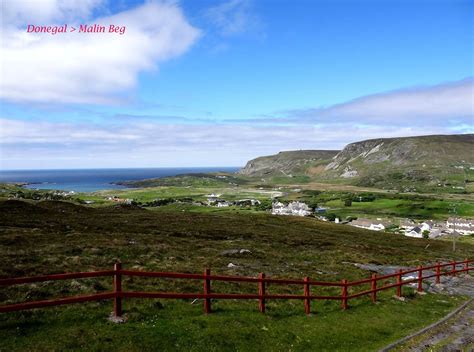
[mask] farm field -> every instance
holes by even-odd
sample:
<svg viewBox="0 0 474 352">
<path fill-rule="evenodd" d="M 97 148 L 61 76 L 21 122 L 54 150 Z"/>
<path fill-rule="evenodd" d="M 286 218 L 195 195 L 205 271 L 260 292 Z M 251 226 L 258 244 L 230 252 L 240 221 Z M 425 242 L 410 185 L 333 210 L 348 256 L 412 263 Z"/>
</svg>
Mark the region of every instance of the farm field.
<svg viewBox="0 0 474 352">
<path fill-rule="evenodd" d="M 455 203 L 457 216 L 463 216 L 470 217 L 474 212 L 474 202 L 462 201 L 454 203 L 449 201 L 445 201 L 440 199 L 419 199 L 415 200 L 405 199 L 394 199 L 382 198 L 369 202 L 352 202 L 351 207 L 345 207 L 343 200 L 328 201 L 325 205 L 331 207 L 333 212 L 340 213 L 343 218 L 347 216 L 358 217 L 373 216 L 396 217 L 420 219 L 445 219 L 449 216 L 452 216 L 452 210 Z"/>
</svg>

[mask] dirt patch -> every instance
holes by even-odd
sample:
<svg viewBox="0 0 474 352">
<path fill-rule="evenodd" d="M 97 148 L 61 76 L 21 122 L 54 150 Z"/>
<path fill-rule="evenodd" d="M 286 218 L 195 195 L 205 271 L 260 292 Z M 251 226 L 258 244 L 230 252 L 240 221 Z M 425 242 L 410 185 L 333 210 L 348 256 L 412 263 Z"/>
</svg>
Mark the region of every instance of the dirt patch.
<svg viewBox="0 0 474 352">
<path fill-rule="evenodd" d="M 318 166 L 311 167 L 307 170 L 306 174 L 310 176 L 314 175 L 318 175 L 324 172 L 325 170 L 325 166 L 327 165 L 320 165 Z"/>
</svg>

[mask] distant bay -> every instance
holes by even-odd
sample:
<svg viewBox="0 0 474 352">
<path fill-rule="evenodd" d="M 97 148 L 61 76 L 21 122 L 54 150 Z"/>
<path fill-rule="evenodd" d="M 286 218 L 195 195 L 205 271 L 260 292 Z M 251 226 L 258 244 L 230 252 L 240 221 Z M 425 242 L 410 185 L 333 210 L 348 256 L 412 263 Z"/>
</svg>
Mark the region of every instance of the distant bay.
<svg viewBox="0 0 474 352">
<path fill-rule="evenodd" d="M 20 183 L 24 183 L 26 188 L 35 189 L 49 189 L 80 192 L 92 192 L 107 189 L 121 189 L 126 187 L 114 184 L 112 182 L 137 180 L 175 176 L 180 174 L 218 172 L 235 172 L 240 168 L 236 167 L 190 167 L 188 168 L 149 168 L 83 169 L 25 170 L 0 170 L 0 182 Z"/>
</svg>

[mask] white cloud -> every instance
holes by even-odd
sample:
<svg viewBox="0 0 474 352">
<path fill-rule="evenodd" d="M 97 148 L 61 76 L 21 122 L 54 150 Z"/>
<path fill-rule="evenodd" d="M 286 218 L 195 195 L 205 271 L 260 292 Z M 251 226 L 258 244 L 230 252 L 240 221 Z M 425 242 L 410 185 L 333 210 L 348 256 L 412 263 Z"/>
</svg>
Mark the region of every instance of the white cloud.
<svg viewBox="0 0 474 352">
<path fill-rule="evenodd" d="M 178 56 L 187 51 L 200 35 L 200 31 L 189 24 L 177 4 L 173 2 L 148 2 L 133 9 L 110 16 L 97 18 L 88 22 L 105 25 L 114 24 L 126 26 L 126 33 L 122 35 L 105 33 L 80 33 L 76 32 L 56 35 L 26 33 L 25 27 L 18 27 L 30 21 L 37 24 L 56 23 L 72 18 L 70 25 L 80 25 L 82 18 L 88 18 L 96 6 L 100 6 L 101 1 L 45 1 L 42 5 L 26 6 L 24 1 L 4 3 L 7 22 L 16 26 L 2 26 L 2 43 L 0 57 L 1 76 L 0 97 L 13 102 L 94 103 L 109 103 L 117 100 L 120 96 L 134 87 L 137 81 L 139 73 L 145 70 L 157 70 L 157 64 Z"/>
<path fill-rule="evenodd" d="M 474 114 L 474 79 L 469 78 L 460 81 L 430 86 L 412 88 L 361 97 L 348 102 L 324 108 L 293 110 L 285 113 L 286 117 L 291 119 L 305 122 L 344 121 L 355 123 L 376 124 L 385 123 L 405 125 L 409 123 L 413 125 L 439 124 L 444 125 L 451 123 L 462 123 L 473 124 Z"/>
<path fill-rule="evenodd" d="M 127 121 L 108 125 L 72 122 L 55 123 L 44 121 L 22 121 L 7 119 L 0 119 L 0 161 L 2 169 L 20 168 L 140 167 L 191 166 L 241 166 L 248 160 L 258 156 L 276 153 L 282 150 L 311 149 L 341 149 L 346 143 L 372 138 L 451 133 L 446 128 L 426 127 L 421 131 L 416 128 L 398 128 L 390 125 L 363 127 L 352 126 L 349 128 L 344 124 L 312 126 L 259 126 L 228 124 L 204 124 L 198 125 L 159 123 L 148 121 Z"/>
<path fill-rule="evenodd" d="M 249 0 L 229 0 L 207 10 L 205 16 L 219 31 L 222 35 L 229 36 L 253 30 L 260 26 L 260 21 L 253 11 L 251 1 Z"/>
<path fill-rule="evenodd" d="M 1 5 L 2 7 L 2 25 L 22 26 L 27 24 L 34 23 L 46 25 L 46 24 L 59 23 L 63 21 L 68 21 L 80 19 L 86 19 L 90 17 L 94 8 L 98 7 L 104 3 L 104 0 L 16 0 L 3 0 Z"/>
</svg>

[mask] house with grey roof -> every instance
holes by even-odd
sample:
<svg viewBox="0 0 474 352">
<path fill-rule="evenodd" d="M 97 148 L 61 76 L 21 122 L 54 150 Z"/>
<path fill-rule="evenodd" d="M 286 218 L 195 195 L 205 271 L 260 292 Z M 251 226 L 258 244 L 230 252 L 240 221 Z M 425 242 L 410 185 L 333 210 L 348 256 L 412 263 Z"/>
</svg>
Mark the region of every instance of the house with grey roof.
<svg viewBox="0 0 474 352">
<path fill-rule="evenodd" d="M 348 224 L 355 227 L 362 228 L 375 231 L 381 231 L 386 229 L 386 228 L 389 224 L 385 223 L 380 220 L 376 220 L 361 218 L 352 221 Z"/>
</svg>

